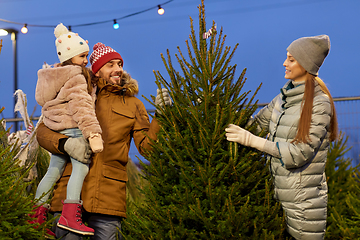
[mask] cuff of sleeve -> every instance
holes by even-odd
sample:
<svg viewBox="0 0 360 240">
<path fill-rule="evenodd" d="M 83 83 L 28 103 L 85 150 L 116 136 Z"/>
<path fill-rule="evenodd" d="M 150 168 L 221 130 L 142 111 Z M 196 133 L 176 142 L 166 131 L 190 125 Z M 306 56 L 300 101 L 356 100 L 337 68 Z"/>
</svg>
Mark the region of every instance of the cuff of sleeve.
<svg viewBox="0 0 360 240">
<path fill-rule="evenodd" d="M 278 145 L 279 152 L 281 156 L 281 161 L 283 165 L 283 167 L 288 168 L 292 165 L 291 164 L 293 158 L 290 152 L 289 146 L 290 146 L 289 142 L 277 142 L 277 147 Z"/>
<path fill-rule="evenodd" d="M 280 157 L 279 159 L 281 163 L 282 166 L 284 166 L 284 163 L 281 156 L 281 150 L 280 152 L 279 142 L 276 142 L 276 145 L 278 149 Z"/>
<path fill-rule="evenodd" d="M 59 138 L 59 143 L 58 147 L 59 151 L 63 152 L 61 153 L 67 154 L 64 148 L 65 142 L 66 142 L 68 138 L 61 138 L 60 140 Z"/>
<path fill-rule="evenodd" d="M 258 149 L 260 151 L 264 151 L 264 147 L 267 140 L 264 138 L 253 135 L 252 134 L 253 138 L 252 140 L 251 138 L 251 147 Z"/>
</svg>

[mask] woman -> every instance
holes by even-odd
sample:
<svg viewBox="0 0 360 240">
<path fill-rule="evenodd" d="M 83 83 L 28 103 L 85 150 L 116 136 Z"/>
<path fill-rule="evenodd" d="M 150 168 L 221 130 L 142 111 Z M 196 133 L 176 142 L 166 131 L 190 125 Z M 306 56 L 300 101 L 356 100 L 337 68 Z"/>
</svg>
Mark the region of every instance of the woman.
<svg viewBox="0 0 360 240">
<path fill-rule="evenodd" d="M 266 152 L 270 161 L 270 169 L 274 178 L 275 198 L 280 201 L 285 211 L 288 231 L 295 239 L 324 239 L 326 226 L 327 210 L 327 186 L 325 172 L 325 165 L 330 141 L 334 141 L 337 136 L 337 119 L 333 100 L 329 91 L 323 81 L 317 77 L 318 71 L 330 49 L 330 42 L 327 34 L 313 37 L 303 37 L 292 42 L 287 49 L 287 57 L 284 63 L 285 69 L 285 78 L 289 80 L 274 99 L 255 116 L 254 120 L 264 129 L 268 130 L 270 135 L 268 140 L 256 136 L 238 126 L 231 124 L 225 129 L 227 140 L 239 143 Z"/>
</svg>

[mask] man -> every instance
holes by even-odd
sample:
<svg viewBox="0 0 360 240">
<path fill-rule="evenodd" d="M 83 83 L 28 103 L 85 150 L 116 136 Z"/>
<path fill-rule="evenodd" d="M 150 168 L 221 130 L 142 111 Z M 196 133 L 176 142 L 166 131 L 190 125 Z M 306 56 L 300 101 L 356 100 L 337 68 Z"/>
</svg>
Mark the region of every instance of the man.
<svg viewBox="0 0 360 240">
<path fill-rule="evenodd" d="M 84 211 L 83 219 L 89 226 L 95 230 L 95 235 L 90 239 L 120 239 L 118 231 L 121 227 L 121 219 L 126 217 L 126 186 L 127 176 L 126 167 L 131 139 L 133 139 L 141 155 L 147 150 L 151 150 L 151 142 L 156 140 L 159 126 L 155 117 L 150 124 L 148 115 L 143 104 L 135 95 L 138 91 L 138 83 L 123 70 L 123 59 L 115 50 L 98 42 L 93 48 L 93 52 L 90 56 L 91 69 L 97 80 L 97 98 L 95 107 L 98 120 L 102 129 L 102 137 L 104 141 L 104 150 L 94 155 L 91 162 L 89 172 L 84 182 L 82 190 L 82 198 Z M 52 131 L 42 124 L 37 130 L 37 139 L 40 145 L 52 153 L 67 154 L 80 161 L 87 162 L 91 152 L 87 142 L 82 138 L 69 138 L 61 134 Z M 66 195 L 66 186 L 71 173 L 71 164 L 69 161 L 62 176 L 55 186 L 50 210 L 57 215 L 62 209 L 62 201 Z M 67 240 L 72 239 L 81 239 L 81 235 L 58 228 L 54 231 L 57 236 Z M 154 104 L 160 105 L 164 104 L 171 105 L 171 100 L 167 91 L 163 89 L 161 94 L 159 90 Z"/>
</svg>

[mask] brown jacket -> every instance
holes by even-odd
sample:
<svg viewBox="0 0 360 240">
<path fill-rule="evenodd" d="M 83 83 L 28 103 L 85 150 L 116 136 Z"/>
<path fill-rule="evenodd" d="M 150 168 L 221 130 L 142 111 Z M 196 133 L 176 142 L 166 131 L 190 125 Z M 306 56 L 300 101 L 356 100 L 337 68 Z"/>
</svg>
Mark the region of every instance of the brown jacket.
<svg viewBox="0 0 360 240">
<path fill-rule="evenodd" d="M 98 213 L 126 217 L 126 182 L 128 179 L 126 169 L 126 165 L 128 161 L 128 153 L 132 137 L 141 155 L 146 150 L 150 150 L 152 140 L 156 141 L 159 128 L 158 121 L 154 118 L 151 123 L 143 103 L 133 95 L 137 93 L 137 85 L 127 84 L 123 87 L 107 84 L 101 78 L 98 83 L 98 90 L 96 105 L 96 114 L 103 132 L 102 135 L 104 142 L 104 150 L 100 153 L 95 154 L 91 163 L 89 172 L 84 182 L 82 193 L 83 206 L 86 211 L 93 213 Z M 51 211 L 61 211 L 62 207 L 61 200 L 66 199 L 66 186 L 71 173 L 71 164 L 68 163 L 61 178 L 56 184 L 51 204 Z M 67 136 L 52 132 L 43 125 L 38 129 L 37 136 L 40 145 L 51 152 L 56 153 L 61 153 L 58 148 L 59 139 Z"/>
</svg>

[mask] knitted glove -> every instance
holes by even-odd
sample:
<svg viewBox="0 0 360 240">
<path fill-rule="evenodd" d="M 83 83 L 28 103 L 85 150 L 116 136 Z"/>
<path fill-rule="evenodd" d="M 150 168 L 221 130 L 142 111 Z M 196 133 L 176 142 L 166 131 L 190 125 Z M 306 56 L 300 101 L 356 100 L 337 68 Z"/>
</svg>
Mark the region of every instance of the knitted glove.
<svg viewBox="0 0 360 240">
<path fill-rule="evenodd" d="M 158 89 L 157 90 L 157 95 L 155 99 L 155 105 L 162 107 L 165 105 L 172 105 L 172 101 L 169 94 L 167 89 L 165 88 L 160 89 L 162 90 Z M 156 110 L 160 115 L 161 111 L 158 109 Z M 162 91 L 162 95 L 161 97 L 161 93 Z"/>
<path fill-rule="evenodd" d="M 91 162 L 90 158 L 92 153 L 90 146 L 88 142 L 84 137 L 74 138 L 69 137 L 66 141 L 64 145 L 64 150 L 67 152 L 69 156 L 79 161 L 80 162 L 87 164 Z"/>
<path fill-rule="evenodd" d="M 242 145 L 247 146 L 258 149 L 259 151 L 263 151 L 264 150 L 264 146 L 267 140 L 263 138 L 254 135 L 248 131 L 236 125 L 231 124 L 225 129 L 226 133 L 226 136 L 228 141 L 236 142 Z"/>
<path fill-rule="evenodd" d="M 89 138 L 88 138 L 90 145 L 91 148 L 93 153 L 97 153 L 102 151 L 103 149 L 103 141 L 101 135 L 98 133 L 94 133 L 96 134 L 91 133 Z"/>
</svg>

